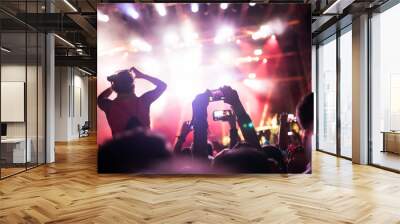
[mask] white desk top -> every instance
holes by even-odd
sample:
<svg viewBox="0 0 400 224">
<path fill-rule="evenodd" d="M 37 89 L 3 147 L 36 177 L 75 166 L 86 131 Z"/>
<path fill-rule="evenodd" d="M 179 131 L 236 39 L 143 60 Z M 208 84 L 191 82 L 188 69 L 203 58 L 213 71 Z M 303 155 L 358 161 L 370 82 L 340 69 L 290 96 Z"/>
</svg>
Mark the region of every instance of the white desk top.
<svg viewBox="0 0 400 224">
<path fill-rule="evenodd" d="M 25 138 L 4 138 L 6 139 L 1 139 L 1 143 L 14 143 L 14 144 L 16 143 L 25 142 Z M 29 142 L 29 137 L 28 140 Z"/>
</svg>

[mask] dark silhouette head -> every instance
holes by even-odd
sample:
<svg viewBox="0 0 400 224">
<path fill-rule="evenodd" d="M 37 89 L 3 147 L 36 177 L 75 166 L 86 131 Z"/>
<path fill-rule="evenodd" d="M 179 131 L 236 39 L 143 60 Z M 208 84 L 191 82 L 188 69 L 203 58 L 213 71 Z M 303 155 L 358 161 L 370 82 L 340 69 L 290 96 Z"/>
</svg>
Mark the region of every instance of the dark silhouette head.
<svg viewBox="0 0 400 224">
<path fill-rule="evenodd" d="M 262 152 L 252 147 L 245 145 L 238 145 L 238 147 L 231 149 L 225 149 L 216 156 L 214 160 L 213 167 L 218 171 L 230 173 L 276 173 L 277 171 L 276 162 L 269 158 Z"/>
<path fill-rule="evenodd" d="M 262 147 L 262 152 L 266 154 L 268 158 L 272 159 L 277 162 L 277 165 L 280 172 L 286 172 L 287 169 L 285 165 L 285 159 L 284 152 L 283 152 L 277 147 L 271 145 L 267 145 L 267 146 Z"/>
<path fill-rule="evenodd" d="M 314 113 L 313 104 L 313 93 L 309 93 L 303 98 L 297 106 L 296 112 L 299 123 L 302 129 L 311 130 L 313 130 L 313 111 Z"/>
<path fill-rule="evenodd" d="M 121 70 L 123 71 L 119 71 L 117 74 L 107 77 L 108 81 L 112 82 L 113 86 L 113 90 L 119 94 L 122 93 L 129 94 L 127 93 L 132 93 L 134 90 L 134 78 L 132 74 L 127 70 Z"/>
<path fill-rule="evenodd" d="M 144 129 L 139 128 L 134 131 L 128 131 L 100 146 L 98 154 L 98 173 L 111 173 L 150 172 L 161 163 L 169 159 L 170 158 L 170 154 L 166 146 L 164 139 Z"/>
</svg>

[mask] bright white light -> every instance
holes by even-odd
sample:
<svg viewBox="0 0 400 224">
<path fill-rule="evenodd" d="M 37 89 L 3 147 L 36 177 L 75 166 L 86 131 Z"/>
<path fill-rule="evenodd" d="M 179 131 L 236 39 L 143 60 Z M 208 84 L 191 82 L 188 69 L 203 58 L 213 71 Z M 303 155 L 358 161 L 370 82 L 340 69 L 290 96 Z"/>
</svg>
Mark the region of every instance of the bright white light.
<svg viewBox="0 0 400 224">
<path fill-rule="evenodd" d="M 217 33 L 214 39 L 214 43 L 219 44 L 224 43 L 222 42 L 232 41 L 234 33 L 233 29 L 230 27 L 222 27 Z"/>
<path fill-rule="evenodd" d="M 139 51 L 148 52 L 152 51 L 152 46 L 143 40 L 138 39 L 134 39 L 130 42 L 132 46 L 133 47 L 137 50 Z"/>
<path fill-rule="evenodd" d="M 227 3 L 221 3 L 220 6 L 220 8 L 224 10 L 227 9 L 229 4 Z"/>
<path fill-rule="evenodd" d="M 254 55 L 258 55 L 256 56 L 262 55 L 263 52 L 262 49 L 258 49 L 254 50 Z"/>
<path fill-rule="evenodd" d="M 191 10 L 193 13 L 197 13 L 199 10 L 199 4 L 197 3 L 191 3 Z"/>
<path fill-rule="evenodd" d="M 227 85 L 228 86 L 232 85 L 234 83 L 233 74 L 227 73 L 226 71 L 222 70 L 220 71 L 224 72 L 217 78 L 216 83 L 216 88 L 220 88 L 219 87 Z"/>
<path fill-rule="evenodd" d="M 64 0 L 64 4 L 65 2 L 74 12 L 78 12 L 78 11 L 68 0 Z"/>
<path fill-rule="evenodd" d="M 188 102 L 193 100 L 196 95 L 205 90 L 206 86 L 205 88 L 203 85 L 204 80 L 201 63 L 202 57 L 202 48 L 195 46 L 193 47 L 189 47 L 171 52 L 166 59 L 166 64 L 171 76 L 170 79 L 172 83 L 168 83 L 172 90 L 171 94 L 174 94 L 176 97 L 184 102 Z"/>
<path fill-rule="evenodd" d="M 271 38 L 272 40 L 276 40 L 276 35 L 272 35 Z"/>
<path fill-rule="evenodd" d="M 165 34 L 164 39 L 164 43 L 172 47 L 176 47 L 176 46 L 179 42 L 179 37 L 176 33 L 172 32 L 168 32 L 170 33 Z"/>
<path fill-rule="evenodd" d="M 159 15 L 161 16 L 165 16 L 167 15 L 167 11 L 164 4 L 162 3 L 155 3 L 155 8 Z"/>
<path fill-rule="evenodd" d="M 264 25 L 260 26 L 259 30 L 252 34 L 252 39 L 256 40 L 258 39 L 265 38 L 273 33 L 272 32 L 272 31 L 269 25 Z"/>
<path fill-rule="evenodd" d="M 250 5 L 249 6 L 253 7 L 254 6 L 257 4 L 253 2 L 248 4 Z"/>
<path fill-rule="evenodd" d="M 217 60 L 223 64 L 231 64 L 233 62 L 236 57 L 236 52 L 235 52 L 231 49 L 222 49 L 224 50 L 220 50 L 217 54 Z"/>
<path fill-rule="evenodd" d="M 241 42 L 240 38 L 239 40 L 238 38 L 236 41 L 236 44 L 240 44 Z"/>
<path fill-rule="evenodd" d="M 187 47 L 188 46 L 196 45 L 198 44 L 196 41 L 198 38 L 199 37 L 198 33 L 195 32 L 194 28 L 190 22 L 190 21 L 186 20 L 181 30 L 181 33 L 184 41 Z"/>
<path fill-rule="evenodd" d="M 268 61 L 265 57 L 262 62 L 263 62 L 265 65 Z"/>
<path fill-rule="evenodd" d="M 236 64 L 246 63 L 255 62 L 259 61 L 259 57 L 254 57 L 248 56 L 246 57 L 240 57 L 236 59 Z"/>
<path fill-rule="evenodd" d="M 140 16 L 138 12 L 132 7 L 128 7 L 130 8 L 127 8 L 127 12 L 129 15 L 130 16 L 134 19 L 138 19 Z"/>
<path fill-rule="evenodd" d="M 254 73 L 249 73 L 248 78 L 251 79 L 255 79 L 256 78 L 256 74 Z"/>
<path fill-rule="evenodd" d="M 243 84 L 250 88 L 253 91 L 261 93 L 266 93 L 264 92 L 268 89 L 270 89 L 273 87 L 268 80 L 262 79 L 248 79 L 250 78 L 243 80 Z"/>
<path fill-rule="evenodd" d="M 97 19 L 102 22 L 108 22 L 109 20 L 109 16 L 104 14 L 100 11 L 97 11 Z"/>
</svg>

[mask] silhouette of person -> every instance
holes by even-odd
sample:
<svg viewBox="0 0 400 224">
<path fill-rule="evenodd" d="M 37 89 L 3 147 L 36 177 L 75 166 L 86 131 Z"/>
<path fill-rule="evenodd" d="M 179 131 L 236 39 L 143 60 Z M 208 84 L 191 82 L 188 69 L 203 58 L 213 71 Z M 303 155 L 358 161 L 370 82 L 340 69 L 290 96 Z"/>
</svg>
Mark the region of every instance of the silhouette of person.
<svg viewBox="0 0 400 224">
<path fill-rule="evenodd" d="M 128 70 L 123 70 L 114 75 L 108 77 L 107 79 L 111 82 L 111 86 L 102 92 L 98 97 L 97 101 L 99 108 L 105 112 L 107 120 L 112 131 L 113 137 L 122 132 L 124 132 L 132 119 L 136 120 L 138 124 L 135 126 L 141 126 L 146 128 L 150 128 L 150 107 L 153 102 L 159 98 L 166 89 L 167 85 L 162 81 L 154 77 L 145 74 L 141 72 L 134 67 L 133 67 Z M 135 88 L 134 79 L 144 79 L 154 84 L 156 88 L 143 94 L 142 96 L 138 97 L 135 93 Z M 117 97 L 112 100 L 108 98 L 114 90 L 117 94 Z"/>
</svg>

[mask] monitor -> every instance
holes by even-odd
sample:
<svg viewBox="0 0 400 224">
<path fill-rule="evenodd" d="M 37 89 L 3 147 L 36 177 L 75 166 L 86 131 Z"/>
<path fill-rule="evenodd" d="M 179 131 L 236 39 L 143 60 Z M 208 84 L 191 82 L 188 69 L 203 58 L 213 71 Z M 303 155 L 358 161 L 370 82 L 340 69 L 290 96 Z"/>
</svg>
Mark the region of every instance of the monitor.
<svg viewBox="0 0 400 224">
<path fill-rule="evenodd" d="M 7 124 L 5 123 L 1 123 L 1 136 L 7 136 Z"/>
</svg>

